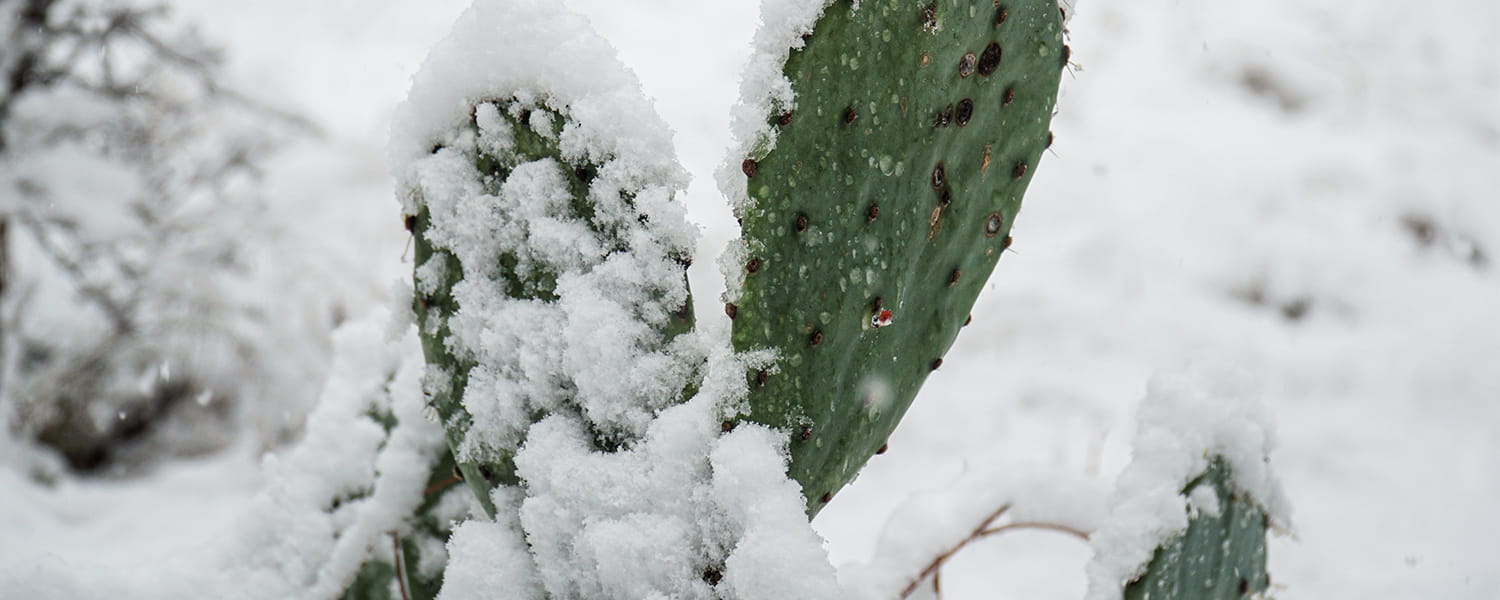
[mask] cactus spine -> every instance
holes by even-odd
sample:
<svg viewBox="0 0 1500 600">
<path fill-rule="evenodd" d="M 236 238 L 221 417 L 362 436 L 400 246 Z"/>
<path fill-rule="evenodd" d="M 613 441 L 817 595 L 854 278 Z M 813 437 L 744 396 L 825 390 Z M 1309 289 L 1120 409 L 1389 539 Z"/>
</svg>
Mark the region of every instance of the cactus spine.
<svg viewBox="0 0 1500 600">
<path fill-rule="evenodd" d="M 774 148 L 751 153 L 742 164 L 749 201 L 739 208 L 746 254 L 739 295 L 728 297 L 735 349 L 775 348 L 780 357 L 773 368 L 752 373 L 749 419 L 790 432 L 791 476 L 801 483 L 812 515 L 883 446 L 926 377 L 941 364 L 999 256 L 1009 247 L 1011 229 L 1025 190 L 1051 137 L 1048 129 L 1066 56 L 1061 18 L 1054 0 L 983 2 L 867 0 L 855 8 L 842 1 L 827 6 L 804 46 L 792 53 L 782 68 L 795 93 L 795 107 L 779 107 L 767 117 L 775 133 Z"/>
</svg>

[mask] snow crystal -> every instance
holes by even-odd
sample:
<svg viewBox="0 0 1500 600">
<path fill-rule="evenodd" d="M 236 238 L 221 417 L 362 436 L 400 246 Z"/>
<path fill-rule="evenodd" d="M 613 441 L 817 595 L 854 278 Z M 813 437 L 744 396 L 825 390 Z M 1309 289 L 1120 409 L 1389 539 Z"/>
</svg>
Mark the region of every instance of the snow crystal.
<svg viewBox="0 0 1500 600">
<path fill-rule="evenodd" d="M 1187 528 L 1189 506 L 1213 515 L 1219 510 L 1219 499 L 1210 491 L 1208 496 L 1196 493 L 1190 499 L 1181 495 L 1182 488 L 1206 469 L 1212 456 L 1222 456 L 1232 471 L 1233 485 L 1265 509 L 1274 528 L 1290 527 L 1289 508 L 1279 484 L 1270 471 L 1269 454 L 1275 443 L 1270 416 L 1244 384 L 1229 376 L 1176 374 L 1152 378 L 1140 409 L 1131 463 L 1118 479 L 1108 520 L 1091 538 L 1094 555 L 1087 568 L 1090 600 L 1119 599 L 1124 583 L 1137 576 L 1151 558 L 1158 545 Z"/>
</svg>

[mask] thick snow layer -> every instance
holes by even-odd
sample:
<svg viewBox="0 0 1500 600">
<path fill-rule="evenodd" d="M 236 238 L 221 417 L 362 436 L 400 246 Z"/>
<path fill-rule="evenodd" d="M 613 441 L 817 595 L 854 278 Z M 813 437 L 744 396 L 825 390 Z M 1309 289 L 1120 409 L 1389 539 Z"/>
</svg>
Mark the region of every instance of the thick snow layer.
<svg viewBox="0 0 1500 600">
<path fill-rule="evenodd" d="M 786 479 L 781 437 L 749 426 L 721 438 L 721 424 L 744 395 L 746 361 L 760 358 L 729 353 L 723 329 L 664 340 L 659 332 L 689 297 L 678 257 L 687 256 L 695 235 L 673 195 L 685 184 L 662 126 L 631 76 L 584 21 L 552 2 L 487 0 L 476 3 L 423 65 L 395 128 L 398 177 L 431 214 L 426 240 L 459 259 L 466 277 L 452 288 L 459 309 L 449 322 L 448 348 L 473 366 L 461 401 L 473 420 L 458 448 L 460 459 L 513 455 L 521 486 L 505 493 L 499 510 L 519 510 L 519 519 L 462 529 L 448 552 L 465 573 L 443 592 L 444 598 L 479 598 L 491 594 L 486 568 L 504 570 L 524 597 L 542 589 L 551 598 L 713 598 L 715 580 L 733 598 L 832 597 L 837 587 L 820 540 L 807 523 L 798 486 Z M 517 134 L 511 127 L 526 127 L 557 143 L 566 165 L 550 157 L 521 163 L 506 154 Z M 582 164 L 598 165 L 587 194 L 592 215 L 576 216 L 568 178 Z M 501 256 L 511 257 L 515 280 L 556 282 L 551 289 L 522 290 L 540 298 L 510 297 L 511 281 L 499 277 Z M 479 152 L 496 152 L 509 171 L 504 181 L 490 181 L 474 167 Z M 430 288 L 443 267 L 421 266 L 416 287 Z M 596 437 L 602 433 L 624 443 L 618 452 L 601 452 Z M 687 403 L 672 405 L 691 384 L 699 392 Z M 440 388 L 445 373 L 432 372 L 427 381 Z M 517 541 L 524 538 L 531 558 L 519 557 Z M 493 562 L 470 553 L 498 550 Z"/>
<path fill-rule="evenodd" d="M 1188 528 L 1189 508 L 1215 514 L 1220 507 L 1211 487 L 1203 486 L 1190 499 L 1181 493 L 1187 483 L 1204 472 L 1213 458 L 1222 456 L 1232 473 L 1232 486 L 1265 510 L 1273 529 L 1284 531 L 1290 528 L 1290 508 L 1270 463 L 1275 441 L 1273 421 L 1258 397 L 1245 389 L 1249 386 L 1228 376 L 1172 375 L 1153 377 L 1140 408 L 1130 464 L 1119 477 L 1104 525 L 1089 538 L 1094 555 L 1088 567 L 1089 600 L 1114 600 L 1122 597 L 1123 585 L 1140 574 L 1159 545 Z"/>
<path fill-rule="evenodd" d="M 542 104 L 559 111 L 567 110 L 574 125 L 564 130 L 560 144 L 565 155 L 601 162 L 612 159 L 623 161 L 638 181 L 664 181 L 673 186 L 685 185 L 685 177 L 672 153 L 670 131 L 641 94 L 635 76 L 619 62 L 611 45 L 593 33 L 586 19 L 545 0 L 479 0 L 461 15 L 450 33 L 432 50 L 411 83 L 407 99 L 396 111 L 391 150 L 397 169 L 429 153 L 433 146 L 467 123 L 477 103 L 515 98 L 523 104 Z"/>
<path fill-rule="evenodd" d="M 385 326 L 390 317 L 380 313 L 345 326 L 337 332 L 335 366 L 302 440 L 283 455 L 267 455 L 262 468 L 269 485 L 250 505 L 214 562 L 226 576 L 219 594 L 235 598 L 301 597 L 310 598 L 338 598 L 374 548 L 390 548 L 390 532 L 406 532 L 405 520 L 420 503 L 431 465 L 444 443 L 441 428 L 423 416 L 424 402 L 419 385 L 421 357 L 414 334 L 405 335 L 399 343 L 386 343 Z M 398 425 L 388 433 L 369 414 L 373 411 L 390 411 Z"/>
</svg>

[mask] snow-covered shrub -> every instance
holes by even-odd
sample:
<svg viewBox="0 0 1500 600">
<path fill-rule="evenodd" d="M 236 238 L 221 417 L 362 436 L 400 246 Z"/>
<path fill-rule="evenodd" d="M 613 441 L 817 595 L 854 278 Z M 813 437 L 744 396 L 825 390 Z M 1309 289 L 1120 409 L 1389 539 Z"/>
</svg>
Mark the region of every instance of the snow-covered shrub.
<svg viewBox="0 0 1500 600">
<path fill-rule="evenodd" d="M 35 0 L 0 4 L 0 217 L 0 401 L 15 435 L 56 448 L 74 468 L 89 470 L 131 453 L 195 452 L 221 445 L 242 417 L 272 439 L 299 416 L 274 405 L 296 394 L 311 397 L 323 359 L 316 353 L 326 345 L 327 316 L 315 316 L 286 285 L 278 265 L 295 265 L 297 259 L 274 245 L 284 233 L 270 218 L 259 189 L 257 165 L 276 145 L 306 129 L 300 122 L 223 86 L 218 51 L 169 17 L 164 7 L 95 0 Z"/>
</svg>

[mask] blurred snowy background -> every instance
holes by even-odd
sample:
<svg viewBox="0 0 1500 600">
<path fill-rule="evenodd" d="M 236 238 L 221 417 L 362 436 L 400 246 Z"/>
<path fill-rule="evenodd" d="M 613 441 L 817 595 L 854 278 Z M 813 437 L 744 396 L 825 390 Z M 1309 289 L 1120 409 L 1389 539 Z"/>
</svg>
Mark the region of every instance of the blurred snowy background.
<svg viewBox="0 0 1500 600">
<path fill-rule="evenodd" d="M 1500 598 L 1500 585 L 1500 307 L 1500 5 L 1490 0 L 1375 1 L 1279 0 L 1256 4 L 1084 1 L 1070 25 L 1074 67 L 1064 78 L 1052 153 L 1043 160 L 1016 227 L 1014 251 L 1002 261 L 959 342 L 919 397 L 889 446 L 815 521 L 835 565 L 868 562 L 877 545 L 921 535 L 921 523 L 888 523 L 892 514 L 978 481 L 1010 486 L 1034 472 L 1067 472 L 1106 486 L 1128 461 L 1134 410 L 1152 373 L 1195 365 L 1229 366 L 1251 381 L 1273 411 L 1281 437 L 1274 457 L 1294 508 L 1295 535 L 1272 539 L 1271 572 L 1277 598 Z M 391 113 L 423 58 L 467 1 L 171 1 L 158 38 L 185 58 L 166 95 L 105 106 L 63 92 L 0 105 L 0 205 L 8 267 L 0 288 L 0 597 L 86 598 L 104 589 L 143 599 L 168 595 L 162 564 L 187 565 L 219 545 L 266 483 L 260 458 L 295 439 L 328 370 L 332 328 L 394 302 L 392 288 L 412 270 L 384 153 Z M 705 233 L 692 276 L 702 315 L 720 319 L 714 257 L 735 227 L 711 176 L 728 147 L 728 114 L 757 20 L 756 2 L 566 0 L 615 44 L 675 132 L 678 153 L 695 178 L 685 200 Z M 945 599 L 1082 597 L 1087 545 L 1052 532 L 1020 532 L 985 540 L 956 555 L 942 573 Z M 129 59 L 81 66 L 79 83 L 131 96 Z M 0 0 L 0 39 L 11 39 L 29 1 Z M 9 70 L 25 48 L 5 41 L 0 61 Z M 221 58 L 210 86 L 198 74 Z"/>
</svg>

